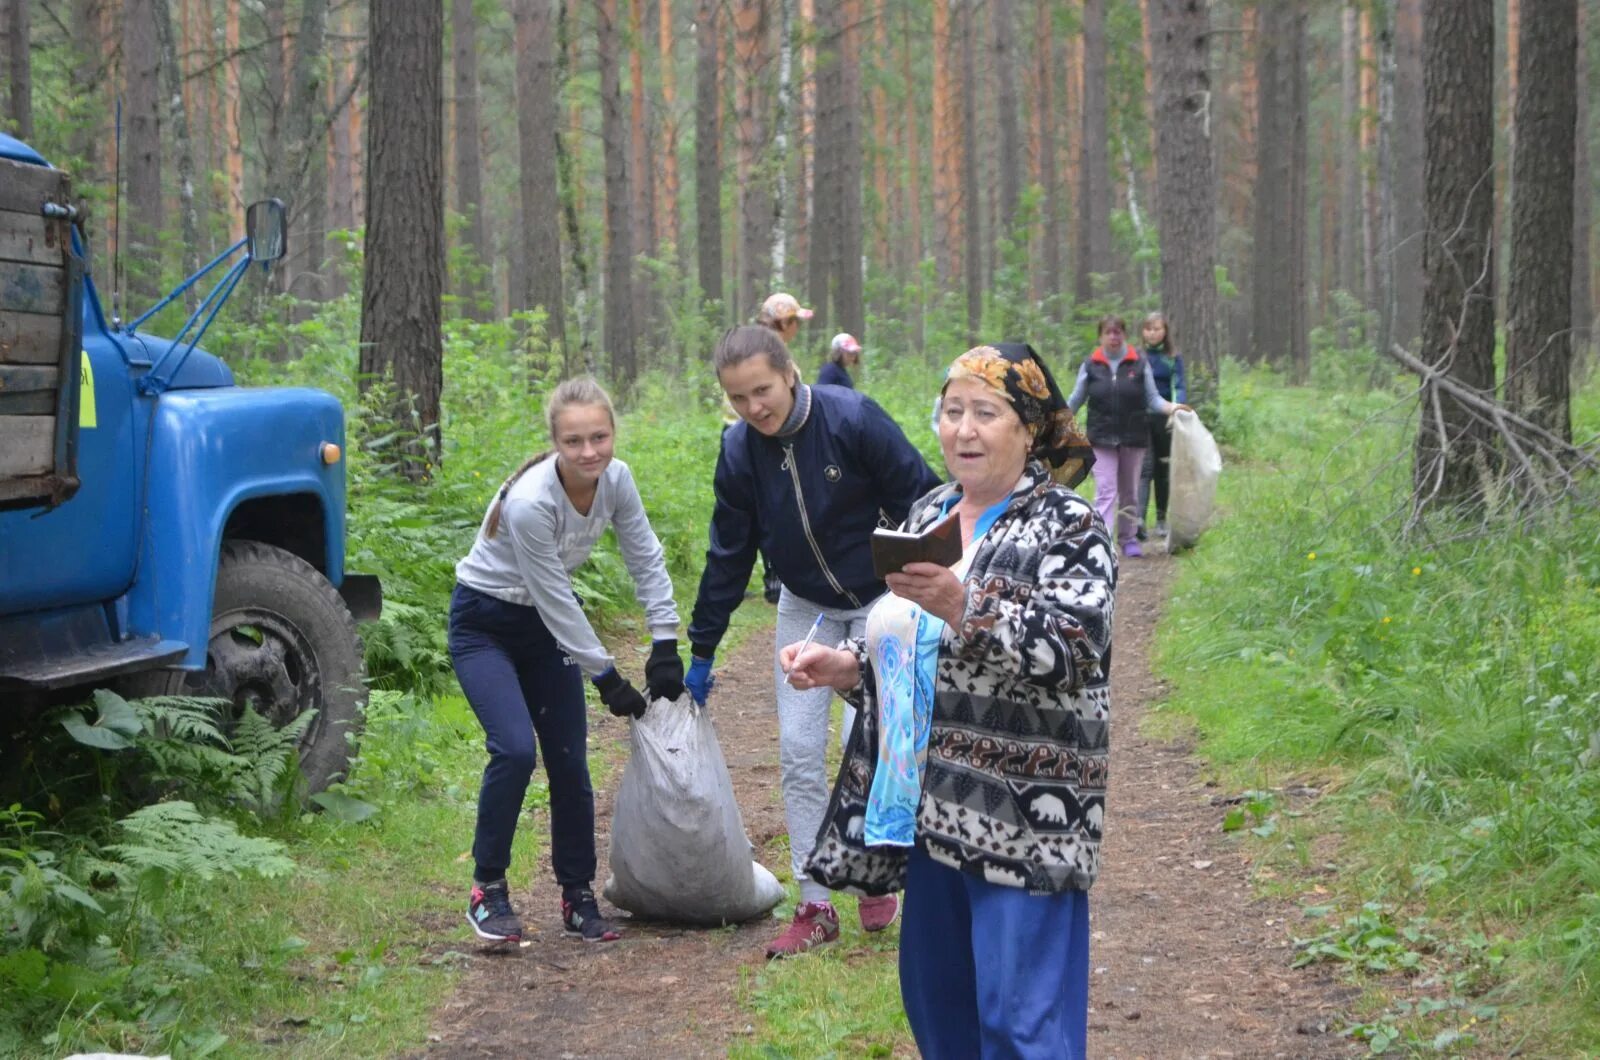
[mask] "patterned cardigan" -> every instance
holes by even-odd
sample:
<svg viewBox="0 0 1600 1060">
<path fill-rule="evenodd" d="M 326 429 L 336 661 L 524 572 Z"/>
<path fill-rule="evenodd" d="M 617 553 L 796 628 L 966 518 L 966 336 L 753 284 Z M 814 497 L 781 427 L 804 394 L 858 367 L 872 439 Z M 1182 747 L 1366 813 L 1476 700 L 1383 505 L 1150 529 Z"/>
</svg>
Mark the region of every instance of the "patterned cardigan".
<svg viewBox="0 0 1600 1060">
<path fill-rule="evenodd" d="M 941 640 L 923 790 L 917 817 L 917 843 L 937 862 L 1000 884 L 1045 893 L 1090 889 L 1098 873 L 1108 763 L 1109 679 L 1116 559 L 1106 527 L 1088 503 L 1050 478 L 1043 463 L 1029 462 L 1004 511 L 981 541 L 965 580 L 968 601 L 960 624 L 947 627 Z M 876 690 L 863 639 L 844 643 L 861 661 L 863 680 L 844 697 L 861 710 L 870 742 L 842 766 L 839 787 L 869 789 L 876 742 Z M 821 880 L 828 860 L 843 854 L 838 841 L 859 845 L 861 804 L 836 792 L 814 859 Z M 872 846 L 860 854 L 888 876 L 848 881 L 869 893 L 892 889 L 903 871 L 903 853 Z M 905 527 L 915 532 L 933 523 L 960 487 L 948 483 L 914 504 Z"/>
</svg>

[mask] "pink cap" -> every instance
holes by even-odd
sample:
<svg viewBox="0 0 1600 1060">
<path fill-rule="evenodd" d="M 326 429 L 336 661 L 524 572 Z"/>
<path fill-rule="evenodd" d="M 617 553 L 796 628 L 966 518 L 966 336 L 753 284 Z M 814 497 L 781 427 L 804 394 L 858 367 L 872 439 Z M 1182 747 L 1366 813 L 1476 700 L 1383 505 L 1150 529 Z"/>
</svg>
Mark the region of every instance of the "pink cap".
<svg viewBox="0 0 1600 1060">
<path fill-rule="evenodd" d="M 857 353 L 861 351 L 862 347 L 858 340 L 852 335 L 848 333 L 838 333 L 831 341 L 831 349 L 838 351 Z"/>
<path fill-rule="evenodd" d="M 809 320 L 814 316 L 814 310 L 801 306 L 795 296 L 785 293 L 775 293 L 767 298 L 763 304 L 759 316 L 760 323 L 771 324 L 794 318 Z"/>
</svg>

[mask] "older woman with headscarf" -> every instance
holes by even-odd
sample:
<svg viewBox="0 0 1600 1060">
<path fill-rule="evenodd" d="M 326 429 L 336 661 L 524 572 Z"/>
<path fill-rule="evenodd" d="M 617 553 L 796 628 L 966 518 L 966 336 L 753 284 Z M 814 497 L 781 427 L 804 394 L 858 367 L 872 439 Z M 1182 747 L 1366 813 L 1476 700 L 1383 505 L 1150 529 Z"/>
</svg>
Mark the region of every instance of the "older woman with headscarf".
<svg viewBox="0 0 1600 1060">
<path fill-rule="evenodd" d="M 1097 876 L 1106 776 L 1115 549 L 1100 516 L 1071 490 L 1093 460 L 1050 373 L 1028 345 L 975 347 L 956 360 L 945 379 L 938 417 L 941 448 L 953 479 L 913 505 L 904 529 L 920 532 L 954 511 L 960 514 L 963 558 L 951 568 L 915 562 L 887 578 L 890 591 L 869 613 L 865 637 L 834 648 L 790 644 L 779 656 L 796 687 L 831 686 L 860 707 L 858 726 L 808 871 L 819 880 L 876 893 L 905 884 L 900 969 L 903 1003 L 923 1057 L 1084 1057 L 1088 988 L 1088 890 Z"/>
</svg>

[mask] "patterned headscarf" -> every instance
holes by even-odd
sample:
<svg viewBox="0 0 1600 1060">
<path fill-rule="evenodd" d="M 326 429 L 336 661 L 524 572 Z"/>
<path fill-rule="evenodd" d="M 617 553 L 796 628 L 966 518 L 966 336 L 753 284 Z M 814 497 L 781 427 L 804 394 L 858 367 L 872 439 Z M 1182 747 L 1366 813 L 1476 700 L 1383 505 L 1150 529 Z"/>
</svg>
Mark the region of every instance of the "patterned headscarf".
<svg viewBox="0 0 1600 1060">
<path fill-rule="evenodd" d="M 1085 478 L 1094 461 L 1092 447 L 1078 427 L 1064 397 L 1049 370 L 1031 346 L 1025 343 L 1002 343 L 972 348 L 957 358 L 948 371 L 944 386 L 958 379 L 975 379 L 1009 401 L 1032 437 L 1029 456 L 1046 462 L 1055 480 L 1073 488 Z"/>
</svg>

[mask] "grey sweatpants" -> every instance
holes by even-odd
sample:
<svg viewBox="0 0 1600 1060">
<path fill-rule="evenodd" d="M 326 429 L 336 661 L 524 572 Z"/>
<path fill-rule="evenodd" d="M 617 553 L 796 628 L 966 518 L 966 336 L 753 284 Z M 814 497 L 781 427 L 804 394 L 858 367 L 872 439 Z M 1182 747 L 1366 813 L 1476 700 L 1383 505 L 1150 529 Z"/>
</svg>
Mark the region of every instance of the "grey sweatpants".
<svg viewBox="0 0 1600 1060">
<path fill-rule="evenodd" d="M 833 647 L 847 638 L 863 636 L 872 601 L 859 609 L 839 610 L 826 608 L 799 597 L 784 587 L 778 603 L 774 655 L 774 674 L 778 715 L 782 790 L 791 849 L 792 870 L 803 901 L 830 901 L 830 891 L 804 874 L 804 864 L 811 852 L 825 814 L 831 786 L 825 761 L 833 690 L 826 688 L 797 691 L 785 681 L 777 654 L 786 645 L 803 641 L 820 613 L 823 617 L 813 643 Z M 854 720 L 854 709 L 846 703 L 841 742 L 847 739 Z"/>
</svg>

